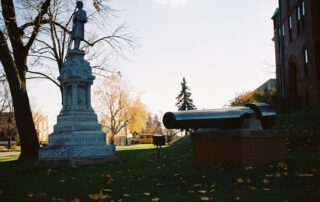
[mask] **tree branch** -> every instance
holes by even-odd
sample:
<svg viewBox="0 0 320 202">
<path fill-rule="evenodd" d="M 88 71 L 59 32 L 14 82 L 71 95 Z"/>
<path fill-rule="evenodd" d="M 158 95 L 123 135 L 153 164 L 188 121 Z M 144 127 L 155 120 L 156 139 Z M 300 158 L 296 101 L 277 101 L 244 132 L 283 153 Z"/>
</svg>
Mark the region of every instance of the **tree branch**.
<svg viewBox="0 0 320 202">
<path fill-rule="evenodd" d="M 47 19 L 44 19 L 40 21 L 40 24 L 51 24 L 51 23 L 59 27 L 68 33 L 71 33 L 71 31 L 67 29 L 68 28 L 59 23 L 58 22 Z M 27 27 L 34 26 L 34 22 L 30 22 L 26 23 L 24 25 L 20 26 L 20 29 L 23 30 L 27 28 Z"/>
<path fill-rule="evenodd" d="M 49 80 L 53 82 L 54 84 L 60 88 L 60 84 L 52 78 L 45 74 L 44 73 L 31 71 L 28 70 L 27 72 L 33 74 L 41 75 L 43 77 L 37 77 L 39 78 L 43 78 L 44 80 L 44 78 Z M 28 79 L 37 78 L 35 77 L 31 77 Z"/>
<path fill-rule="evenodd" d="M 25 46 L 26 50 L 28 51 L 32 45 L 34 41 L 35 40 L 38 33 L 41 25 L 41 21 L 42 19 L 44 14 L 46 14 L 50 5 L 51 0 L 45 0 L 45 1 L 40 8 L 40 11 L 36 18 L 35 18 L 33 22 L 34 26 L 34 27 L 33 31 L 29 40 Z"/>
</svg>

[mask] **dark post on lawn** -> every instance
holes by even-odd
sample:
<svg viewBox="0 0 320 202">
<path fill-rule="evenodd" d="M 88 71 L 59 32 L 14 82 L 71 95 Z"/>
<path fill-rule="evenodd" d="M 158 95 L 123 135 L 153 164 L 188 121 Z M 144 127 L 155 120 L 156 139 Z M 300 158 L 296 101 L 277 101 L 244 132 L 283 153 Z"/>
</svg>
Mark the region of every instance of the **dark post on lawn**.
<svg viewBox="0 0 320 202">
<path fill-rule="evenodd" d="M 153 144 L 157 146 L 157 156 L 158 160 L 160 158 L 160 154 L 161 146 L 164 145 L 165 145 L 165 139 L 164 135 L 153 135 Z"/>
</svg>

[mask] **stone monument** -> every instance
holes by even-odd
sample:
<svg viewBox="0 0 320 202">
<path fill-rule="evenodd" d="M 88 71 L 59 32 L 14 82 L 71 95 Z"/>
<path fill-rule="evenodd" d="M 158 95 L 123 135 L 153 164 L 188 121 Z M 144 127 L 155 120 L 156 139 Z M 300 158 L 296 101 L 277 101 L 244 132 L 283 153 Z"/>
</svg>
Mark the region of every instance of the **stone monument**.
<svg viewBox="0 0 320 202">
<path fill-rule="evenodd" d="M 54 131 L 49 137 L 48 147 L 39 149 L 39 158 L 40 162 L 45 162 L 51 164 L 55 164 L 63 162 L 70 164 L 84 164 L 97 163 L 115 160 L 115 146 L 106 144 L 106 134 L 102 131 L 97 119 L 97 115 L 92 108 L 91 103 L 91 86 L 95 78 L 92 74 L 92 69 L 90 65 L 84 58 L 85 52 L 79 49 L 80 43 L 84 38 L 84 25 L 87 21 L 86 12 L 82 9 L 83 5 L 81 1 L 78 1 L 76 10 L 73 17 L 73 27 L 68 51 L 66 59 L 62 67 L 61 73 L 58 78 L 62 88 L 62 109 L 57 118 L 57 123 L 54 127 Z M 74 42 L 74 49 L 70 48 L 71 42 Z"/>
</svg>

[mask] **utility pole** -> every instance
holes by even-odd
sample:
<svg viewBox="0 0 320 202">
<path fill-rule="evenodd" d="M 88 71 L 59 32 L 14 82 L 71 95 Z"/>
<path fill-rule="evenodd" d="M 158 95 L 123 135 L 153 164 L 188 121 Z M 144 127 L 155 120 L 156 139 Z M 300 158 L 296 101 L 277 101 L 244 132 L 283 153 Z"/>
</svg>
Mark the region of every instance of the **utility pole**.
<svg viewBox="0 0 320 202">
<path fill-rule="evenodd" d="M 278 20 L 279 32 L 279 40 L 278 44 L 280 52 L 280 74 L 281 92 L 281 96 L 283 107 L 284 114 L 288 112 L 288 101 L 286 83 L 286 76 L 285 63 L 284 52 L 285 48 L 284 37 L 284 27 L 282 21 L 282 15 L 283 17 L 282 10 L 282 0 L 279 0 L 279 16 Z"/>
</svg>

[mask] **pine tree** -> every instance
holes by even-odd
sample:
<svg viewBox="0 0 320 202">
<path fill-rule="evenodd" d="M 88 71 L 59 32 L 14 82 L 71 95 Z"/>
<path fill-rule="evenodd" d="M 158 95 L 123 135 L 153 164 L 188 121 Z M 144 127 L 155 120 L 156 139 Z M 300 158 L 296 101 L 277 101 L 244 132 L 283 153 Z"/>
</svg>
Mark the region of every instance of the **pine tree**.
<svg viewBox="0 0 320 202">
<path fill-rule="evenodd" d="M 181 86 L 182 88 L 180 93 L 176 99 L 178 100 L 176 104 L 177 108 L 178 106 L 178 111 L 181 111 L 192 110 L 196 109 L 196 107 L 193 103 L 193 100 L 189 97 L 191 97 L 191 93 L 188 91 L 190 90 L 188 86 L 187 85 L 185 78 L 184 77 L 182 83 L 181 81 Z"/>
</svg>

